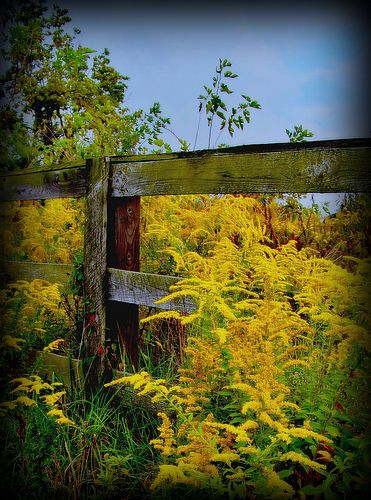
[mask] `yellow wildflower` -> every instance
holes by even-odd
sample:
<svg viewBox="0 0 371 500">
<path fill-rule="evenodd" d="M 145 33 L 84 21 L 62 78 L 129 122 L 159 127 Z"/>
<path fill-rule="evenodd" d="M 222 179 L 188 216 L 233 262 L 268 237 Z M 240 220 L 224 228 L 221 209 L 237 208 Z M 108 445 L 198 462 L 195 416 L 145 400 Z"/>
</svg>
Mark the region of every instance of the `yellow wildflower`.
<svg viewBox="0 0 371 500">
<path fill-rule="evenodd" d="M 286 482 L 280 478 L 278 474 L 274 471 L 265 467 L 263 470 L 263 474 L 267 481 L 267 486 L 269 489 L 269 498 L 276 499 L 294 498 L 295 492 L 291 485 Z"/>
<path fill-rule="evenodd" d="M 53 406 L 58 402 L 60 402 L 62 398 L 66 393 L 66 391 L 60 391 L 55 393 L 42 396 L 41 397 L 48 406 Z"/>
<path fill-rule="evenodd" d="M 328 451 L 324 450 L 320 450 L 316 453 L 321 456 L 317 459 L 322 460 L 328 462 L 333 461 L 333 459 L 331 455 Z"/>
<path fill-rule="evenodd" d="M 43 350 L 48 352 L 52 352 L 56 350 L 60 350 L 61 346 L 65 343 L 65 339 L 59 338 L 49 343 Z"/>
<path fill-rule="evenodd" d="M 259 449 L 252 445 L 248 446 L 242 446 L 238 448 L 238 451 L 241 453 L 250 454 L 255 455 L 259 453 Z"/>
<path fill-rule="evenodd" d="M 257 422 L 252 420 L 246 420 L 245 422 L 241 424 L 239 428 L 240 428 L 247 431 L 249 430 L 253 430 L 258 428 L 259 426 Z"/>
<path fill-rule="evenodd" d="M 286 427 L 279 422 L 274 420 L 269 416 L 267 412 L 263 412 L 259 414 L 259 419 L 262 423 L 266 424 L 271 427 L 271 428 L 280 432 L 286 433 L 287 431 Z"/>
<path fill-rule="evenodd" d="M 292 441 L 289 435 L 285 432 L 279 432 L 281 433 L 277 433 L 277 438 L 280 439 L 287 444 L 291 444 Z"/>
<path fill-rule="evenodd" d="M 245 474 L 242 472 L 244 471 L 238 471 L 234 473 L 226 475 L 226 478 L 230 480 L 231 481 L 237 482 L 238 481 L 244 481 L 245 479 Z"/>
<path fill-rule="evenodd" d="M 225 343 L 227 339 L 228 331 L 224 328 L 218 328 L 212 332 L 215 334 L 216 334 L 221 345 Z"/>
<path fill-rule="evenodd" d="M 64 416 L 62 416 L 56 420 L 57 423 L 67 425 L 75 426 L 77 424 L 70 419 Z"/>
<path fill-rule="evenodd" d="M 36 401 L 33 400 L 27 396 L 20 396 L 13 401 L 16 403 L 18 403 L 28 407 L 37 405 L 36 404 Z"/>
<path fill-rule="evenodd" d="M 20 377 L 18 378 L 13 379 L 9 382 L 14 383 L 18 383 L 25 386 L 29 386 L 33 384 L 32 380 L 29 379 L 24 377 Z"/>
<path fill-rule="evenodd" d="M 152 483 L 150 489 L 154 490 L 166 484 L 186 483 L 187 479 L 183 471 L 179 466 L 175 465 L 166 464 L 164 465 L 160 465 L 158 475 Z"/>
<path fill-rule="evenodd" d="M 17 405 L 15 401 L 5 401 L 2 403 L 0 403 L 0 408 L 8 410 L 14 410 L 14 409 Z"/>
<path fill-rule="evenodd" d="M 320 434 L 310 430 L 302 427 L 303 428 L 291 428 L 287 431 L 291 436 L 304 438 L 304 439 L 308 437 L 311 438 L 328 443 L 328 444 L 332 443 L 332 440 Z"/>
<path fill-rule="evenodd" d="M 261 409 L 261 403 L 257 401 L 251 401 L 247 402 L 242 406 L 241 413 L 244 415 L 249 411 L 251 410 L 256 412 L 257 411 Z"/>
<path fill-rule="evenodd" d="M 236 453 L 230 452 L 232 453 L 219 453 L 215 454 L 210 457 L 210 461 L 215 462 L 222 462 L 228 464 L 229 464 L 233 461 L 239 460 L 240 456 Z"/>
<path fill-rule="evenodd" d="M 18 344 L 26 341 L 25 340 L 20 338 L 13 337 L 9 335 L 4 335 L 2 339 L 2 345 L 6 347 L 10 347 L 16 350 L 21 350 L 21 346 Z"/>
<path fill-rule="evenodd" d="M 63 411 L 59 409 L 55 408 L 47 412 L 47 415 L 52 416 L 56 416 L 60 418 L 64 417 Z"/>
<path fill-rule="evenodd" d="M 326 469 L 326 465 L 320 464 L 310 459 L 306 456 L 302 454 L 295 452 L 291 451 L 286 453 L 285 453 L 280 457 L 280 461 L 286 461 L 288 460 L 299 463 L 302 465 L 312 468 L 318 471 L 322 471 L 322 470 Z"/>
<path fill-rule="evenodd" d="M 168 416 L 164 412 L 159 412 L 158 415 L 162 420 L 162 424 L 159 428 L 160 434 L 160 438 L 149 441 L 154 447 L 156 449 L 160 450 L 163 456 L 168 456 L 175 453 L 175 446 L 176 442 L 174 438 L 174 432 L 171 426 L 171 422 Z"/>
</svg>

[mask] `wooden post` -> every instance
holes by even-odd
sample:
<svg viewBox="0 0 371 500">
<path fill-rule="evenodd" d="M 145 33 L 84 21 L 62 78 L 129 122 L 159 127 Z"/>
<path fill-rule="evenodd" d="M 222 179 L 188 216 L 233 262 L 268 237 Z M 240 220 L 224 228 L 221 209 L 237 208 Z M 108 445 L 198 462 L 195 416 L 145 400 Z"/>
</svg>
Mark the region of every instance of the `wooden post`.
<svg viewBox="0 0 371 500">
<path fill-rule="evenodd" d="M 83 352 L 85 377 L 88 391 L 94 390 L 101 381 L 104 370 L 104 350 L 106 330 L 107 264 L 107 235 L 108 213 L 107 209 L 109 173 L 109 159 L 98 158 L 91 160 L 87 160 L 86 211 L 84 250 L 85 297 L 88 302 L 87 306 L 85 326 L 83 334 Z"/>
<path fill-rule="evenodd" d="M 110 239 L 108 258 L 109 266 L 118 269 L 133 271 L 140 271 L 140 254 L 139 250 L 140 240 L 140 197 L 123 197 L 121 198 L 111 198 L 109 205 L 109 217 L 111 226 L 109 232 L 109 241 Z M 119 350 L 125 350 L 136 369 L 138 366 L 139 321 L 138 314 L 138 305 L 112 301 L 109 305 L 109 323 L 111 339 L 119 344 Z"/>
</svg>

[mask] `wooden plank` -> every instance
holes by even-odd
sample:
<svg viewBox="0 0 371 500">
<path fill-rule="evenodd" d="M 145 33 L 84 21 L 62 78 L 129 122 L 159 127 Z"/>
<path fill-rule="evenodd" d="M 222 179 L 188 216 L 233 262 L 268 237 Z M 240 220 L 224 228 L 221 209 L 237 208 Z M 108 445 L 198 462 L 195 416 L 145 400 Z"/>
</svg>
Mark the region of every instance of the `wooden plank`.
<svg viewBox="0 0 371 500">
<path fill-rule="evenodd" d="M 317 192 L 371 192 L 371 139 L 342 141 L 318 141 L 310 143 L 252 146 L 205 151 L 189 154 L 184 153 L 176 158 L 172 155 L 167 159 L 159 159 L 146 157 L 145 161 L 138 159 L 113 160 L 112 196 L 145 196 L 167 194 L 228 193 L 281 192 L 294 193 Z"/>
<path fill-rule="evenodd" d="M 108 299 L 114 301 L 148 306 L 166 310 L 176 310 L 181 312 L 188 313 L 195 311 L 196 306 L 191 298 L 184 298 L 162 304 L 155 304 L 156 301 L 168 295 L 169 291 L 169 287 L 179 282 L 181 278 L 170 276 L 146 273 L 125 271 L 118 269 L 108 268 Z"/>
<path fill-rule="evenodd" d="M 110 262 L 115 263 L 117 268 L 132 271 L 138 271 L 140 266 L 139 251 L 139 241 L 140 237 L 139 233 L 140 225 L 140 197 L 134 197 L 132 198 L 124 198 L 112 200 L 111 207 L 114 220 L 114 224 L 113 247 L 110 253 Z"/>
<path fill-rule="evenodd" d="M 0 175 L 0 201 L 25 200 L 55 198 L 80 197 L 85 195 L 85 177 L 86 169 L 85 162 L 81 161 L 77 162 L 72 162 L 51 168 L 45 169 L 27 169 Z"/>
<path fill-rule="evenodd" d="M 1 262 L 0 269 L 0 278 L 2 285 L 9 281 L 22 280 L 31 281 L 35 279 L 41 279 L 53 283 L 59 283 L 65 285 L 68 281 L 69 275 L 73 269 L 73 265 L 69 264 L 43 263 L 38 263 L 25 261 L 19 262 L 11 261 Z"/>
<path fill-rule="evenodd" d="M 139 257 L 140 225 L 140 197 L 133 197 L 131 198 L 118 198 L 110 200 L 110 206 L 109 215 L 112 229 L 109 233 L 110 244 L 109 251 L 109 265 L 118 269 L 130 271 L 139 271 L 140 261 Z M 138 306 L 132 303 L 116 302 L 109 303 L 109 322 L 113 335 L 112 342 L 118 341 L 120 345 L 124 345 L 127 353 L 133 364 L 137 369 L 139 356 L 139 313 Z"/>
<path fill-rule="evenodd" d="M 89 358 L 89 365 L 87 369 L 87 386 L 88 392 L 94 389 L 99 384 L 104 372 L 104 349 L 106 329 L 106 289 L 107 247 L 107 204 L 109 169 L 109 160 L 105 158 L 99 158 L 89 161 L 87 184 L 84 248 L 84 277 L 85 297 L 88 302 L 86 309 L 86 322 L 87 326 L 84 331 L 83 348 L 83 358 Z"/>
<path fill-rule="evenodd" d="M 371 138 L 355 138 L 353 139 L 321 140 L 297 143 L 287 142 L 240 145 L 223 148 L 213 149 L 207 149 L 191 151 L 180 151 L 168 153 L 161 153 L 136 155 L 130 154 L 110 157 L 111 164 L 117 163 L 137 161 L 158 161 L 183 158 L 196 158 L 213 154 L 232 154 L 259 153 L 294 151 L 301 151 L 310 150 L 315 148 L 326 149 L 344 149 L 370 147 L 371 143 Z"/>
<path fill-rule="evenodd" d="M 38 374 L 41 376 L 45 376 L 48 381 L 53 381 L 57 378 L 62 381 L 65 386 L 71 388 L 74 382 L 78 388 L 82 388 L 83 376 L 82 363 L 79 359 L 70 358 L 64 355 L 60 355 L 52 352 L 42 351 L 37 351 L 38 367 Z"/>
</svg>

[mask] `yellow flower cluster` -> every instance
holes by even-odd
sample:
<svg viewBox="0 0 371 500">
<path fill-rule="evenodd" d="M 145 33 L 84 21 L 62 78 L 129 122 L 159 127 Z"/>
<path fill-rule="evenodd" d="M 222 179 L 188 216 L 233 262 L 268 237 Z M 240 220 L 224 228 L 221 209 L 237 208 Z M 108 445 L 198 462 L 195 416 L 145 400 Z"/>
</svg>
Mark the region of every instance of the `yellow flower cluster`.
<svg viewBox="0 0 371 500">
<path fill-rule="evenodd" d="M 159 428 L 160 434 L 158 439 L 154 439 L 150 441 L 154 448 L 160 450 L 162 455 L 165 457 L 171 455 L 175 452 L 175 443 L 174 434 L 169 417 L 163 412 L 159 412 L 158 415 L 162 420 L 162 424 Z"/>
<path fill-rule="evenodd" d="M 51 342 L 46 346 L 45 346 L 43 350 L 47 352 L 59 351 L 63 346 L 65 343 L 65 339 L 59 338 L 61 339 L 57 339 Z"/>
<path fill-rule="evenodd" d="M 51 393 L 39 396 L 50 409 L 46 414 L 53 417 L 57 417 L 57 423 L 67 425 L 74 426 L 75 424 L 72 420 L 65 416 L 64 412 L 60 407 L 66 394 L 65 390 L 54 392 L 56 387 L 63 385 L 59 382 L 48 383 L 43 381 L 38 375 L 31 375 L 29 378 L 25 377 L 21 377 L 11 380 L 11 384 L 18 384 L 15 388 L 10 391 L 10 394 L 19 393 L 24 393 L 11 401 L 6 401 L 0 404 L 0 416 L 4 416 L 7 410 L 14 410 L 19 404 L 28 407 L 37 405 L 36 398 L 32 399 L 31 395 L 40 395 L 40 392 L 51 391 Z"/>
<path fill-rule="evenodd" d="M 21 344 L 26 341 L 25 340 L 20 338 L 14 337 L 10 335 L 4 335 L 1 339 L 1 347 L 9 347 L 16 350 L 20 351 L 21 349 Z"/>
<path fill-rule="evenodd" d="M 267 482 L 266 481 L 267 493 L 266 498 L 279 499 L 289 499 L 294 497 L 295 492 L 291 485 L 286 482 L 280 478 L 278 474 L 274 470 L 264 467 L 262 471 L 263 476 L 266 478 Z"/>
<path fill-rule="evenodd" d="M 60 285 L 56 284 L 52 284 L 44 280 L 36 279 L 31 282 L 20 280 L 8 284 L 6 288 L 0 290 L 0 299 L 4 313 L 2 320 L 4 332 L 17 330 L 20 334 L 27 335 L 27 331 L 36 333 L 38 337 L 42 338 L 45 332 L 45 324 L 51 313 L 55 319 L 65 319 L 65 314 L 62 308 L 59 307 L 61 300 Z M 18 349 L 20 343 L 25 341 L 21 338 L 16 338 L 11 335 L 5 335 L 2 339 L 2 344 Z"/>
<path fill-rule="evenodd" d="M 312 248 L 299 249 L 296 241 L 292 240 L 282 245 L 268 245 L 272 241 L 261 223 L 261 213 L 254 198 L 246 205 L 240 197 L 222 201 L 231 211 L 218 211 L 220 198 L 199 197 L 198 201 L 180 200 L 181 214 L 162 226 L 155 219 L 147 226 L 146 245 L 156 236 L 164 246 L 163 253 L 172 258 L 175 272 L 184 276 L 159 303 L 183 297 L 191 298 L 196 304 L 195 312 L 185 317 L 174 311 L 161 312 L 145 319 L 146 323 L 163 318 L 176 318 L 189 327 L 192 334 L 188 336 L 185 362 L 179 369 L 177 383 L 163 391 L 156 389 L 156 383 L 146 373 L 124 379 L 144 394 L 149 392 L 155 400 L 167 404 L 177 414 L 173 422 L 162 412 L 158 438 L 152 441 L 153 446 L 160 451 L 166 463 L 161 466 L 151 489 L 163 488 L 181 483 L 194 485 L 217 484 L 233 490 L 234 484 L 249 483 L 251 489 L 264 482 L 264 491 L 272 497 L 291 498 L 295 492 L 285 476 L 280 477 L 276 472 L 282 465 L 293 470 L 291 464 L 298 464 L 320 471 L 326 468 L 320 456 L 312 458 L 296 451 L 298 440 L 332 443 L 328 436 L 312 430 L 308 418 L 302 426 L 297 424 L 296 414 L 300 409 L 296 380 L 301 380 L 300 387 L 313 378 L 313 372 L 319 362 L 330 370 L 336 360 L 346 359 L 346 347 L 354 342 L 366 349 L 369 297 L 365 283 L 370 271 L 365 261 L 355 260 L 358 271 L 352 272 L 318 256 Z M 246 210 L 235 228 L 236 211 L 243 206 Z M 181 237 L 174 239 L 170 226 L 178 228 Z M 253 469 L 256 483 L 247 478 Z M 213 218 L 209 227 L 205 212 Z M 199 248 L 190 251 L 191 243 Z"/>
<path fill-rule="evenodd" d="M 73 261 L 73 257 L 82 247 L 83 201 L 68 199 L 46 200 L 42 205 L 38 202 L 19 201 L 5 204 L 1 216 L 0 247 L 6 259 L 15 260 L 28 260 L 36 262 L 46 262 L 69 263 Z"/>
</svg>

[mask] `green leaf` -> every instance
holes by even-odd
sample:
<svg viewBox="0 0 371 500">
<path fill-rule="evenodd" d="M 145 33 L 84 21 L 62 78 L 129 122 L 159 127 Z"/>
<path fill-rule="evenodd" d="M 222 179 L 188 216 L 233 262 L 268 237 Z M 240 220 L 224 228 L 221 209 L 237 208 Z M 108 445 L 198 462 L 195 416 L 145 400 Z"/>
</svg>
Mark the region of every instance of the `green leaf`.
<svg viewBox="0 0 371 500">
<path fill-rule="evenodd" d="M 224 77 L 230 78 L 234 78 L 238 77 L 238 75 L 234 73 L 233 73 L 229 70 L 228 70 L 224 73 Z"/>
<path fill-rule="evenodd" d="M 301 487 L 301 492 L 306 493 L 304 494 L 315 495 L 315 497 L 318 493 L 322 493 L 322 488 L 320 487 L 316 487 L 311 485 L 307 485 L 302 488 Z"/>
<path fill-rule="evenodd" d="M 261 107 L 259 103 L 255 100 L 254 100 L 250 102 L 250 106 L 257 109 L 261 109 Z"/>
<path fill-rule="evenodd" d="M 326 429 L 327 432 L 330 436 L 335 437 L 340 436 L 341 434 L 337 427 L 333 426 L 327 426 Z"/>
<path fill-rule="evenodd" d="M 292 475 L 293 473 L 293 471 L 288 469 L 283 469 L 285 470 L 278 471 L 277 473 L 281 479 L 284 479 Z"/>
<path fill-rule="evenodd" d="M 225 391 L 221 390 L 223 391 L 217 391 L 218 396 L 231 396 L 231 391 L 227 391 L 223 390 Z"/>
<path fill-rule="evenodd" d="M 220 111 L 217 111 L 216 114 L 221 118 L 224 120 L 226 119 L 225 115 Z"/>
<path fill-rule="evenodd" d="M 221 92 L 225 92 L 229 94 L 233 93 L 233 91 L 229 89 L 229 88 L 226 84 L 222 83 L 221 86 Z"/>
<path fill-rule="evenodd" d="M 233 424 L 241 424 L 245 422 L 246 420 L 246 419 L 240 416 L 238 417 L 236 417 L 230 420 L 230 423 Z"/>
</svg>

